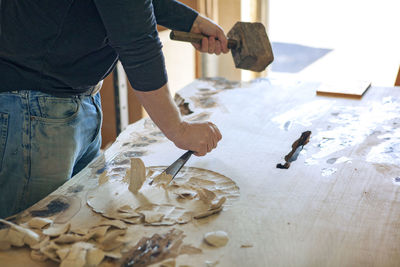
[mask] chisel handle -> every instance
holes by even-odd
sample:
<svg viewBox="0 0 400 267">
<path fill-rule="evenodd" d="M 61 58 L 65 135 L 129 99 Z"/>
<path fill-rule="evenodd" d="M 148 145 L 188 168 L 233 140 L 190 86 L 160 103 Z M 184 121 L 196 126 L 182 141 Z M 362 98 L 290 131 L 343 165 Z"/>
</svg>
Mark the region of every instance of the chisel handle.
<svg viewBox="0 0 400 267">
<path fill-rule="evenodd" d="M 179 31 L 171 31 L 170 35 L 170 39 L 173 40 L 179 41 L 188 42 L 199 44 L 201 44 L 201 42 L 204 37 L 208 38 L 208 36 L 197 33 L 191 33 Z M 233 39 L 228 39 L 228 47 L 229 49 L 233 49 L 237 47 L 238 41 Z"/>
</svg>

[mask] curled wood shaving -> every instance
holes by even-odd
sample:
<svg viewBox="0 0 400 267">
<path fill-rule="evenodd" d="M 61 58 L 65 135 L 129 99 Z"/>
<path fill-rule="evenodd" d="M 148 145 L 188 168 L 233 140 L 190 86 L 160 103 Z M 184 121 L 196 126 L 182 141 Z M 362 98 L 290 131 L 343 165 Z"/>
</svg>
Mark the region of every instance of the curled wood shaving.
<svg viewBox="0 0 400 267">
<path fill-rule="evenodd" d="M 47 236 L 38 243 L 32 246 L 31 245 L 31 249 L 35 250 L 39 250 L 42 247 L 47 246 L 45 245 L 49 244 L 50 240 L 50 238 L 51 237 Z"/>
<path fill-rule="evenodd" d="M 105 220 L 101 221 L 98 225 L 99 226 L 112 226 L 116 228 L 122 229 L 126 229 L 127 227 L 125 223 L 120 220 Z"/>
<path fill-rule="evenodd" d="M 76 234 L 64 234 L 62 235 L 61 235 L 57 238 L 53 240 L 55 243 L 60 244 L 66 244 L 73 243 L 84 240 L 84 237 Z"/>
<path fill-rule="evenodd" d="M 211 203 L 210 207 L 210 211 L 211 210 L 219 209 L 226 201 L 226 197 L 223 197 L 221 198 L 216 202 Z"/>
<path fill-rule="evenodd" d="M 109 228 L 111 227 L 107 225 L 105 226 L 101 226 L 95 227 L 89 230 L 88 234 L 87 235 L 86 234 L 84 239 L 87 240 L 91 239 L 92 238 L 96 239 L 104 236 Z"/>
<path fill-rule="evenodd" d="M 122 255 L 119 249 L 116 249 L 112 251 L 104 251 L 104 255 L 107 257 L 114 259 L 121 259 L 122 257 Z"/>
<path fill-rule="evenodd" d="M 50 219 L 46 218 L 34 217 L 28 223 L 28 227 L 35 229 L 41 229 L 47 226 L 52 224 L 54 222 Z"/>
<path fill-rule="evenodd" d="M 86 260 L 86 262 L 88 266 L 97 266 L 101 263 L 105 256 L 105 254 L 101 249 L 97 248 L 92 248 L 87 251 Z"/>
<path fill-rule="evenodd" d="M 63 225 L 53 225 L 53 226 L 48 228 L 43 231 L 43 235 L 44 234 L 48 236 L 54 237 L 59 236 L 69 231 L 70 227 L 70 223 Z"/>
<path fill-rule="evenodd" d="M 69 252 L 61 263 L 59 267 L 84 267 L 86 263 L 86 258 L 87 250 L 82 247 L 80 243 L 75 243 L 71 248 Z"/>
<path fill-rule="evenodd" d="M 107 232 L 105 236 L 97 239 L 97 241 L 101 246 L 101 248 L 105 251 L 110 251 L 115 249 L 119 247 L 124 243 L 122 242 L 117 240 L 117 237 L 126 233 L 126 230 L 111 230 Z"/>
<path fill-rule="evenodd" d="M 221 207 L 216 209 L 204 211 L 196 213 L 193 217 L 196 219 L 199 219 L 204 218 L 209 216 L 220 212 L 221 210 L 222 212 L 223 207 Z"/>
<path fill-rule="evenodd" d="M 129 218 L 121 219 L 121 220 L 127 223 L 132 224 L 141 224 L 143 221 L 143 216 L 139 217 Z"/>
<path fill-rule="evenodd" d="M 145 166 L 143 162 L 140 158 L 131 158 L 131 162 L 130 177 L 129 189 L 132 193 L 136 194 L 141 188 L 143 184 L 146 179 L 146 170 Z"/>
<path fill-rule="evenodd" d="M 58 255 L 57 256 L 56 251 L 60 249 L 61 247 L 55 244 L 55 243 L 51 241 L 45 246 L 40 248 L 40 252 L 42 253 L 52 260 L 58 262 L 60 262 Z"/>
<path fill-rule="evenodd" d="M 76 228 L 74 229 L 70 229 L 70 232 L 73 233 L 80 235 L 84 235 L 83 236 L 88 234 L 89 230 L 90 229 L 82 228 Z"/>
<path fill-rule="evenodd" d="M 119 208 L 118 209 L 119 212 L 125 213 L 129 213 L 134 211 L 132 207 L 129 205 L 126 205 L 122 206 Z"/>
<path fill-rule="evenodd" d="M 59 249 L 56 251 L 56 253 L 59 257 L 62 262 L 65 258 L 66 258 L 70 251 L 70 247 L 67 247 Z"/>
<path fill-rule="evenodd" d="M 215 193 L 205 188 L 199 187 L 201 188 L 196 188 L 197 194 L 198 195 L 200 200 L 207 205 L 208 205 L 215 199 L 216 195 Z"/>
</svg>

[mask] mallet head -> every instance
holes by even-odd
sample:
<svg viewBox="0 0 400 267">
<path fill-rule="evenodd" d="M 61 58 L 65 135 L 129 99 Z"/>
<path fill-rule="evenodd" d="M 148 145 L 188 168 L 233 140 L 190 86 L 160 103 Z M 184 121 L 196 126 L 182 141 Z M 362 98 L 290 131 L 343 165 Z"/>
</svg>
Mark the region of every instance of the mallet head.
<svg viewBox="0 0 400 267">
<path fill-rule="evenodd" d="M 238 68 L 259 72 L 263 71 L 274 59 L 273 52 L 264 25 L 260 23 L 237 22 L 227 35 L 229 39 L 237 40 L 237 46 L 231 49 L 231 50 L 235 65 Z"/>
</svg>

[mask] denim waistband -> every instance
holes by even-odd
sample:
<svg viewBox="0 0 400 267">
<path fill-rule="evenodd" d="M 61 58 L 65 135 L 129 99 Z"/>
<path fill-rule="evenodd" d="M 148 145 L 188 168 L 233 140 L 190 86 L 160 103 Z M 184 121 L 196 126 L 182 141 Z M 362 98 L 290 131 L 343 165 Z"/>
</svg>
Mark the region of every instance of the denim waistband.
<svg viewBox="0 0 400 267">
<path fill-rule="evenodd" d="M 93 86 L 92 86 L 85 92 L 73 95 L 69 95 L 61 96 L 59 97 L 67 97 L 65 98 L 74 97 L 93 96 L 97 94 L 100 90 L 102 86 L 103 82 L 104 81 L 100 81 L 97 85 Z M 14 91 L 4 92 L 0 92 L 1 95 L 1 93 L 10 94 L 16 94 L 24 96 L 26 95 L 27 97 L 29 94 L 29 92 L 37 92 L 34 94 L 53 95 L 48 93 L 42 92 L 39 90 L 12 90 Z M 52 96 L 56 96 L 58 95 L 54 95 Z"/>
</svg>

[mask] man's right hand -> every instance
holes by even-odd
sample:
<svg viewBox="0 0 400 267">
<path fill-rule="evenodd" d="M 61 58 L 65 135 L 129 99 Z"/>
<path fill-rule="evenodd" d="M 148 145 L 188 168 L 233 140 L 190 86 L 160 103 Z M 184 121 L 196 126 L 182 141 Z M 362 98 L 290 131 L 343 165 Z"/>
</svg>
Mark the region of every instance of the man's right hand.
<svg viewBox="0 0 400 267">
<path fill-rule="evenodd" d="M 219 140 L 221 140 L 221 134 L 217 127 L 210 122 L 198 123 L 190 123 L 182 120 L 179 111 L 172 98 L 169 92 L 168 84 L 166 84 L 157 90 L 145 92 L 135 90 L 136 95 L 152 119 L 165 135 L 170 140 L 178 147 L 182 149 L 194 151 L 196 156 L 203 156 L 216 147 Z"/>
<path fill-rule="evenodd" d="M 200 123 L 196 123 L 182 122 L 176 135 L 175 135 L 170 138 L 174 143 L 177 147 L 186 150 L 190 150 L 194 151 L 196 156 L 203 156 L 211 151 L 217 147 L 217 143 L 223 138 L 217 126 L 210 122 Z"/>
</svg>

